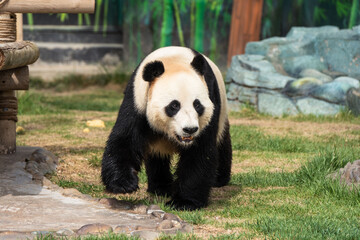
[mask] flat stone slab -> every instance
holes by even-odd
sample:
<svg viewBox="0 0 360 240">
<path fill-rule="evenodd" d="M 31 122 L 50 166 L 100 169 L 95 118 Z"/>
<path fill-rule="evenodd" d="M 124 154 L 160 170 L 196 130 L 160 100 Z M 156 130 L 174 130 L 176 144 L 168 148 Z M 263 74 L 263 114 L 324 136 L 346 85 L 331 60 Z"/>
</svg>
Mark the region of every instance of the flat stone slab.
<svg viewBox="0 0 360 240">
<path fill-rule="evenodd" d="M 25 170 L 26 164 L 29 160 L 33 152 L 40 148 L 26 147 L 17 147 L 17 154 L 9 155 L 0 155 L 0 239 L 28 239 L 32 237 L 36 237 L 36 234 L 42 234 L 50 232 L 59 236 L 66 235 L 76 235 L 98 233 L 103 233 L 117 229 L 120 225 L 124 229 L 129 229 L 118 233 L 135 234 L 131 231 L 142 230 L 162 232 L 160 222 L 167 220 L 162 218 L 165 214 L 162 210 L 150 211 L 151 208 L 144 206 L 133 206 L 132 204 L 114 199 L 95 199 L 80 193 L 74 189 L 63 189 L 53 184 L 45 178 L 41 182 L 38 175 L 36 177 Z M 189 228 L 187 224 L 179 220 L 177 225 L 170 230 L 178 230 L 182 231 Z M 137 209 L 145 209 L 140 213 Z"/>
</svg>

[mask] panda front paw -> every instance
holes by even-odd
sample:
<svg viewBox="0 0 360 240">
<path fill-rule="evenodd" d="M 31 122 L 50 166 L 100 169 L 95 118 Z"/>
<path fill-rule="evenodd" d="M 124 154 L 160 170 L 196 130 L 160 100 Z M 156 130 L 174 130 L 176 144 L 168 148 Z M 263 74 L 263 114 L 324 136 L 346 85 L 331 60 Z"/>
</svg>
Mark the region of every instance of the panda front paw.
<svg viewBox="0 0 360 240">
<path fill-rule="evenodd" d="M 201 208 L 206 206 L 206 203 L 195 203 L 189 200 L 179 199 L 173 199 L 169 201 L 165 204 L 171 207 L 176 210 L 182 210 L 193 211 Z"/>
<path fill-rule="evenodd" d="M 124 174 L 124 172 L 113 178 L 115 179 L 106 183 L 105 182 L 106 189 L 108 192 L 113 193 L 131 193 L 136 191 L 139 189 L 138 184 L 138 177 L 135 170 L 130 170 L 129 173 Z"/>
</svg>

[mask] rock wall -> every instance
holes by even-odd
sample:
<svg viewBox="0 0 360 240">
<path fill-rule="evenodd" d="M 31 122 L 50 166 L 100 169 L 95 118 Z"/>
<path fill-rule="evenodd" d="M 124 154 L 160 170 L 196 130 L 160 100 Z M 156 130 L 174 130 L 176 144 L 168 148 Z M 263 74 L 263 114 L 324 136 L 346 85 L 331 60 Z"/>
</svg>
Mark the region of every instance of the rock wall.
<svg viewBox="0 0 360 240">
<path fill-rule="evenodd" d="M 275 116 L 303 114 L 326 115 L 332 115 L 336 114 L 346 107 L 350 108 L 355 114 L 359 114 L 360 108 L 360 26 L 355 27 L 351 30 L 340 30 L 336 27 L 330 26 L 314 28 L 293 27 L 286 37 L 274 37 L 258 42 L 247 43 L 245 55 L 234 56 L 225 81 L 227 85 L 229 106 L 231 110 L 238 111 L 246 104 L 253 106 L 260 112 L 270 114 Z"/>
</svg>

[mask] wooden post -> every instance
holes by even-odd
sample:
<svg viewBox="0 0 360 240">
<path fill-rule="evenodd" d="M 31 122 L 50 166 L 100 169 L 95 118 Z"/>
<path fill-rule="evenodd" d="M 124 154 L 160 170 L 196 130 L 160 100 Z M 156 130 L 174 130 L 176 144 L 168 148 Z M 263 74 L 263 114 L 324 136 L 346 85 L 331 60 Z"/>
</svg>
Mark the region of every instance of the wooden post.
<svg viewBox="0 0 360 240">
<path fill-rule="evenodd" d="M 17 14 L 17 22 L 15 22 L 16 17 L 13 13 L 93 13 L 95 8 L 95 0 L 0 0 L 0 154 L 8 154 L 15 153 L 16 149 L 16 133 L 17 111 L 17 101 L 14 90 L 24 89 L 28 89 L 29 85 L 29 74 L 27 65 L 36 61 L 39 56 L 39 50 L 36 45 L 30 42 L 23 41 L 22 22 L 22 14 Z"/>
<path fill-rule="evenodd" d="M 243 54 L 245 53 L 245 48 L 247 43 L 253 41 L 258 41 L 259 39 L 261 27 L 261 23 L 263 4 L 263 0 L 233 0 L 233 6 L 231 24 L 228 53 L 228 58 L 227 65 L 229 66 L 231 62 L 231 59 L 234 55 Z"/>
</svg>

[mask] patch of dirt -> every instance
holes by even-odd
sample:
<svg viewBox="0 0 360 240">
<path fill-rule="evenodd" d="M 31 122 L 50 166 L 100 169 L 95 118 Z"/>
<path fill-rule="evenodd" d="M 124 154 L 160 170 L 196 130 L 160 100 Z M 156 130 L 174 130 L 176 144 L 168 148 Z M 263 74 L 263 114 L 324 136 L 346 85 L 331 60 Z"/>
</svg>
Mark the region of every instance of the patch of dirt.
<svg viewBox="0 0 360 240">
<path fill-rule="evenodd" d="M 274 119 L 268 120 L 260 119 L 238 118 L 237 119 L 231 118 L 229 123 L 232 125 L 238 125 L 253 126 L 257 127 L 263 131 L 267 134 L 274 135 L 280 135 L 282 136 L 287 135 L 290 133 L 300 136 L 313 138 L 312 137 L 331 135 L 347 135 L 350 137 L 359 138 L 359 135 L 354 135 L 348 132 L 355 131 L 360 131 L 360 125 L 345 123 L 319 123 L 299 122 L 284 120 Z"/>
</svg>

